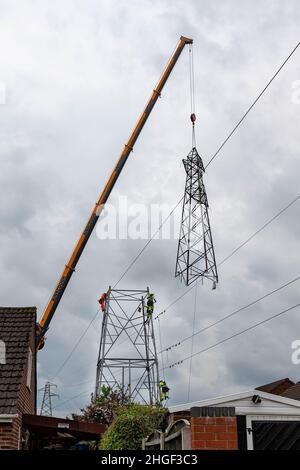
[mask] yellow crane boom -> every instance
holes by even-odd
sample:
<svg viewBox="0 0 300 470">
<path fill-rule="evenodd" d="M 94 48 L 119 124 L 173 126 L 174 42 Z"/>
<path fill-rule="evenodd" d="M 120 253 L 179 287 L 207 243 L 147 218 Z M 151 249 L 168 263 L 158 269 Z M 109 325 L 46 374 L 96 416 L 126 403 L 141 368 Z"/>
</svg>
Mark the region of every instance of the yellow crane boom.
<svg viewBox="0 0 300 470">
<path fill-rule="evenodd" d="M 153 91 L 152 95 L 137 124 L 122 152 L 97 203 L 96 204 L 86 225 L 60 278 L 45 310 L 42 318 L 36 329 L 36 346 L 38 351 L 43 347 L 45 339 L 45 334 L 48 329 L 52 318 L 65 291 L 83 251 L 92 232 L 115 184 L 149 116 L 159 96 L 185 45 L 192 44 L 193 40 L 182 36 L 157 86 Z"/>
</svg>

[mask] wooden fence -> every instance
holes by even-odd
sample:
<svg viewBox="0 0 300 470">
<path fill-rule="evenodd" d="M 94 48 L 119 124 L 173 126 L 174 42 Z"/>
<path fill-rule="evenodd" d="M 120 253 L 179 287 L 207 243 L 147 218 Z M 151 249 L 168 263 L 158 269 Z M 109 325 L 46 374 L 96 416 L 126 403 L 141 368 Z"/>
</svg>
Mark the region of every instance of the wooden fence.
<svg viewBox="0 0 300 470">
<path fill-rule="evenodd" d="M 184 419 L 180 419 L 169 425 L 165 432 L 156 431 L 149 436 L 143 440 L 142 446 L 143 450 L 187 450 L 191 449 L 191 438 L 190 423 Z"/>
</svg>

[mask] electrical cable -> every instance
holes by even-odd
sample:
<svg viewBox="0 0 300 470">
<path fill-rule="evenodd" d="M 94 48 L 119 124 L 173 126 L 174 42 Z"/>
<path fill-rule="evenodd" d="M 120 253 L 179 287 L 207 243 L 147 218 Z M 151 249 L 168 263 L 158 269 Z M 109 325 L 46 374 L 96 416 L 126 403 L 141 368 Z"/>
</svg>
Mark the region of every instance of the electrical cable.
<svg viewBox="0 0 300 470">
<path fill-rule="evenodd" d="M 299 42 L 290 53 L 257 97 L 249 107 L 241 118 L 234 127 L 216 151 L 212 156 L 205 167 L 206 169 L 210 164 L 217 156 L 241 124 L 263 95 L 267 89 L 292 56 L 296 51 L 300 44 Z M 129 265 L 114 286 L 115 288 L 129 271 L 145 250 L 149 245 L 153 239 L 160 230 L 171 216 L 182 201 L 183 196 L 174 207 L 167 217 L 167 218 L 163 220 L 159 227 L 147 242 L 131 263 Z M 71 352 L 64 363 L 59 369 L 59 372 L 53 377 L 55 378 L 59 374 L 66 363 L 70 358 L 91 325 L 93 323 L 94 319 L 93 319 L 83 334 L 75 345 Z M 194 286 L 193 286 L 184 293 L 184 294 L 166 308 L 160 315 L 170 308 L 179 300 L 191 290 Z M 235 253 L 233 252 L 228 256 L 231 256 Z M 225 263 L 225 259 L 221 262 L 221 263 Z M 243 246 L 241 245 L 238 249 L 239 249 Z"/>
<path fill-rule="evenodd" d="M 269 225 L 275 220 L 290 207 L 296 202 L 300 199 L 300 195 L 299 195 L 290 202 L 281 210 L 276 214 L 268 221 L 240 245 L 222 260 L 218 265 L 219 266 L 223 264 L 225 262 L 244 246 Z"/>
<path fill-rule="evenodd" d="M 218 265 L 218 267 L 232 257 L 237 251 L 243 247 L 257 235 L 265 228 L 269 225 L 296 202 L 300 199 L 300 194 L 290 202 L 261 227 L 257 230 L 241 244 L 221 261 Z M 86 329 L 80 337 L 63 363 L 59 368 L 55 375 L 49 380 L 54 380 L 62 370 L 73 354 L 77 348 L 83 338 L 89 329 L 91 325 L 96 318 L 99 312 L 99 308 L 96 314 L 89 324 Z M 169 310 L 179 301 L 185 296 L 193 289 L 196 287 L 193 285 L 178 297 L 156 316 L 155 315 L 154 320 L 157 320 L 160 316 L 164 314 Z"/>
<path fill-rule="evenodd" d="M 132 261 L 119 279 L 114 285 L 113 288 L 115 288 L 121 281 L 129 271 L 131 268 L 143 253 L 154 238 L 160 231 L 164 225 L 169 219 L 174 212 L 183 200 L 183 196 L 173 208 L 169 214 L 161 223 L 158 228 L 153 234 L 140 251 Z"/>
<path fill-rule="evenodd" d="M 300 42 L 298 42 L 298 43 L 290 53 L 288 56 L 276 71 L 268 82 L 251 105 L 249 107 L 246 111 L 242 117 L 237 123 L 226 139 L 224 141 L 218 149 L 210 159 L 205 168 L 207 168 L 217 156 L 227 142 L 235 132 L 245 119 L 252 109 L 260 99 L 271 84 L 292 56 L 296 51 L 300 44 Z"/>
<path fill-rule="evenodd" d="M 291 201 L 282 209 L 277 213 L 257 230 L 235 249 L 220 262 L 217 266 L 218 267 L 225 263 L 229 259 L 238 251 L 251 241 L 254 237 L 260 233 L 275 220 L 289 208 L 297 201 L 300 199 L 300 195 Z M 173 301 L 163 310 L 153 319 L 156 319 L 162 315 L 173 306 L 193 289 L 195 288 L 195 284 L 194 284 L 182 294 Z"/>
<path fill-rule="evenodd" d="M 290 53 L 281 65 L 273 75 L 272 77 L 246 111 L 240 119 L 215 152 L 205 166 L 205 170 L 217 156 L 245 119 L 260 99 L 276 77 L 296 51 L 300 44 L 300 41 Z M 146 243 L 142 249 L 126 269 L 124 273 L 116 283 L 114 286 L 115 288 L 119 283 L 129 271 L 145 250 L 173 213 L 178 206 L 179 206 L 183 199 L 183 196 L 175 206 L 167 217 L 161 224 L 158 229 L 151 237 Z"/>
<path fill-rule="evenodd" d="M 51 409 L 53 410 L 73 400 L 74 400 L 79 397 L 87 393 L 92 393 L 93 391 L 93 389 L 88 389 L 90 390 L 86 390 L 72 397 L 71 397 L 64 401 L 59 403 L 54 407 Z"/>
<path fill-rule="evenodd" d="M 84 331 L 80 336 L 70 352 L 62 364 L 58 369 L 56 373 L 50 380 L 54 380 L 60 373 L 67 363 L 77 348 L 89 329 L 96 318 L 100 310 L 99 308 L 98 308 L 96 313 L 89 323 L 85 330 Z"/>
<path fill-rule="evenodd" d="M 166 370 L 168 368 L 172 368 L 183 363 L 191 358 L 203 353 L 214 348 L 215 347 L 241 335 L 244 333 L 254 329 L 259 326 L 268 322 L 284 314 L 289 312 L 298 307 L 300 307 L 300 303 L 297 304 L 284 310 L 265 319 L 257 323 L 238 332 L 228 337 L 221 340 L 214 344 L 188 356 L 168 366 L 166 366 Z"/>
<path fill-rule="evenodd" d="M 221 318 L 212 323 L 205 327 L 204 327 L 190 335 L 180 340 L 176 343 L 160 351 L 158 354 L 160 354 L 176 347 L 177 347 L 192 338 L 193 338 L 203 332 L 208 330 L 213 327 L 234 316 L 241 312 L 250 307 L 278 292 L 286 287 L 291 285 L 300 280 L 300 275 L 290 281 L 267 293 L 244 306 Z"/>
</svg>

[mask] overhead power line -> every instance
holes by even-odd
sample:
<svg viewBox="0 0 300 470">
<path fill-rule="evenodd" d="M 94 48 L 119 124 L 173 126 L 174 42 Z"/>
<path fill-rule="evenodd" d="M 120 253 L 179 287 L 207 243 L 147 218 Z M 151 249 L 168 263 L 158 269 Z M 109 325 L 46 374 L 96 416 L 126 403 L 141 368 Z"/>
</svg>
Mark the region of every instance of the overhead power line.
<svg viewBox="0 0 300 470">
<path fill-rule="evenodd" d="M 87 390 L 86 390 L 72 397 L 71 397 L 64 401 L 59 403 L 54 407 L 51 409 L 53 410 L 66 404 L 85 394 L 90 393 L 92 393 L 93 390 L 91 389 Z"/>
<path fill-rule="evenodd" d="M 93 388 L 88 390 L 82 391 L 82 392 L 71 397 L 64 397 L 67 399 L 62 402 L 58 403 L 57 404 L 57 405 L 51 409 L 53 410 L 70 402 L 88 393 L 92 394 L 94 391 L 95 390 L 93 386 Z M 131 385 L 133 385 L 137 383 L 140 379 L 140 378 L 139 374 L 136 378 L 131 381 Z M 85 382 L 87 383 L 91 382 L 89 381 Z M 75 388 L 75 385 L 74 386 Z"/>
<path fill-rule="evenodd" d="M 257 103 L 274 80 L 290 59 L 296 51 L 300 44 L 300 41 L 294 48 L 276 71 L 268 82 L 259 94 L 245 112 L 240 119 L 215 152 L 211 157 L 208 162 L 205 166 L 205 170 L 208 167 L 221 151 L 229 140 L 233 135 Z M 154 238 L 160 231 L 164 225 L 169 219 L 176 209 L 179 206 L 183 199 L 183 196 L 174 207 L 166 218 L 162 222 L 157 230 L 153 234 L 129 265 L 114 286 L 114 288 L 116 287 L 129 271 L 146 249 Z"/>
<path fill-rule="evenodd" d="M 191 359 L 194 357 L 204 353 L 224 343 L 245 333 L 256 328 L 261 325 L 266 323 L 274 319 L 299 307 L 300 307 L 300 303 L 281 311 L 280 312 L 269 317 L 259 322 L 236 333 L 219 341 L 218 342 L 203 349 L 190 355 L 183 358 L 183 359 L 176 362 L 168 366 L 163 369 L 164 370 L 180 365 L 186 361 Z M 92 389 L 90 389 L 67 399 L 67 400 L 56 405 L 53 410 L 87 393 L 92 393 Z"/>
<path fill-rule="evenodd" d="M 205 168 L 207 168 L 220 152 L 239 127 L 246 117 L 257 103 L 270 85 L 292 56 L 296 51 L 300 44 L 300 41 L 290 53 L 288 56 L 277 70 L 269 81 L 240 119 L 212 156 L 208 162 Z M 183 200 L 183 196 L 174 207 L 166 218 L 162 222 L 158 228 L 140 251 L 132 261 L 129 265 L 116 283 L 115 282 L 114 288 L 118 285 L 125 276 L 140 257 L 149 245 L 154 238 L 160 231 L 164 225 L 169 219 L 174 212 Z M 86 333 L 92 324 L 96 316 L 92 320 L 83 334 L 78 340 L 74 347 L 70 353 L 66 360 L 58 370 L 59 372 L 53 377 L 55 378 L 61 371 L 72 355 L 80 343 L 83 337 Z M 184 294 L 166 308 L 162 313 L 163 313 L 167 310 L 191 290 L 194 286 L 190 287 Z M 224 259 L 221 263 L 225 263 Z M 228 256 L 231 256 L 235 253 L 233 253 Z M 238 249 L 242 248 L 240 246 Z"/>
<path fill-rule="evenodd" d="M 207 168 L 217 156 L 227 142 L 235 132 L 242 123 L 249 113 L 257 103 L 271 84 L 292 56 L 296 51 L 300 44 L 300 42 L 298 42 L 298 43 L 290 53 L 284 61 L 276 71 L 269 81 L 246 111 L 242 117 L 237 123 L 233 129 L 218 149 L 210 159 L 206 166 Z"/>
<path fill-rule="evenodd" d="M 275 220 L 290 207 L 296 202 L 300 199 L 300 195 L 299 195 L 289 203 L 281 210 L 276 214 L 261 227 L 240 245 L 221 261 L 218 266 L 222 265 L 225 262 L 230 258 L 239 250 L 255 237 L 257 235 L 262 231 Z"/>
<path fill-rule="evenodd" d="M 242 243 L 221 261 L 217 266 L 218 267 L 225 263 L 229 259 L 248 243 L 256 236 L 260 233 L 275 220 L 296 202 L 300 199 L 300 195 L 291 201 L 282 209 L 277 213 L 257 230 L 252 234 Z M 163 314 L 172 307 L 185 296 L 193 289 L 195 288 L 196 284 L 194 284 L 182 294 L 177 298 L 173 301 L 154 318 L 156 319 Z"/>
<path fill-rule="evenodd" d="M 300 275 L 292 280 L 269 292 L 251 302 L 216 321 L 186 337 L 180 340 L 176 343 L 160 351 L 158 354 L 160 354 L 176 347 L 193 338 L 203 332 L 208 330 L 213 327 L 234 316 L 248 308 L 269 297 L 274 294 L 298 281 L 300 279 Z"/>
<path fill-rule="evenodd" d="M 118 285 L 125 276 L 140 257 L 154 238 L 160 231 L 164 225 L 169 219 L 174 212 L 183 200 L 183 196 L 173 208 L 167 217 L 162 221 L 157 230 L 153 233 L 151 237 L 146 243 L 129 265 L 119 279 L 114 285 L 114 289 Z"/>
<path fill-rule="evenodd" d="M 269 225 L 296 202 L 300 199 L 300 194 L 290 202 L 282 209 L 270 219 L 251 235 L 241 244 L 221 261 L 218 265 L 218 267 L 232 257 L 232 256 L 249 242 L 264 229 Z M 98 309 L 95 316 L 92 319 L 85 330 L 80 336 L 74 346 L 65 360 L 62 364 L 58 369 L 56 373 L 51 379 L 52 381 L 58 376 L 72 356 L 75 351 L 81 342 L 83 338 L 98 315 L 99 309 Z M 195 284 L 178 297 L 172 302 L 154 318 L 156 320 L 162 315 L 166 313 L 169 310 L 193 289 L 195 288 L 196 284 Z"/>
<path fill-rule="evenodd" d="M 297 304 L 282 311 L 263 320 L 255 324 L 236 333 L 228 337 L 221 340 L 214 344 L 188 356 L 170 365 L 165 367 L 165 369 L 174 367 L 181 364 L 186 361 L 194 357 L 214 348 L 221 344 L 222 344 L 226 342 L 243 334 L 244 333 L 254 329 L 259 326 L 268 322 L 280 316 L 293 310 L 298 307 L 300 307 L 300 303 Z"/>
<path fill-rule="evenodd" d="M 88 325 L 84 331 L 80 336 L 74 345 L 72 349 L 64 361 L 58 369 L 56 373 L 52 379 L 50 380 L 54 380 L 60 373 L 70 359 L 82 340 L 91 326 L 92 324 L 95 320 L 98 314 L 100 309 L 97 309 L 97 311 L 93 318 L 91 320 Z"/>
<path fill-rule="evenodd" d="M 64 388 L 77 388 L 77 387 L 91 383 L 94 383 L 95 380 L 94 379 L 92 380 L 88 380 L 83 382 L 70 384 L 69 383 L 65 385 L 64 384 Z"/>
</svg>

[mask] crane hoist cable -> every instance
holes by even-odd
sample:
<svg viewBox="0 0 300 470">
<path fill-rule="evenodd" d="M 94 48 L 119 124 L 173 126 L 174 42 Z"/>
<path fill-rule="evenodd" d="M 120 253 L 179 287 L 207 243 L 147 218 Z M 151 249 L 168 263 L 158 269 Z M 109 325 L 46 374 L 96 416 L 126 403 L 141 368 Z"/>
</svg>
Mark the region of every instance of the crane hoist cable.
<svg viewBox="0 0 300 470">
<path fill-rule="evenodd" d="M 251 111 L 261 98 L 273 81 L 298 49 L 300 42 L 298 42 L 280 66 L 274 73 L 271 78 L 253 102 L 247 109 L 234 127 L 214 153 L 206 165 L 205 169 L 208 167 L 221 151 L 240 126 Z M 115 284 L 114 288 L 117 286 L 130 270 L 146 249 L 157 234 L 182 202 L 183 198 L 182 196 L 169 214 L 161 223 L 158 229 L 157 229 L 131 262 Z M 231 254 L 226 257 L 226 261 L 261 231 L 277 217 L 298 200 L 300 196 L 298 196 L 293 200 L 283 209 L 262 227 L 248 238 L 245 242 L 235 249 Z M 193 285 L 185 292 L 158 314 L 154 319 L 163 314 L 195 287 L 195 285 Z M 83 336 L 83 334 L 79 339 L 78 344 L 79 344 Z M 225 262 L 224 258 L 219 265 Z"/>
<path fill-rule="evenodd" d="M 195 126 L 196 117 L 195 102 L 195 82 L 194 65 L 193 50 L 193 46 L 191 43 L 189 46 L 189 66 L 190 88 L 190 119 L 192 123 L 192 148 L 196 147 Z"/>
<path fill-rule="evenodd" d="M 280 66 L 275 72 L 269 81 L 262 90 L 252 103 L 247 109 L 239 120 L 211 157 L 208 162 L 205 166 L 205 170 L 219 154 L 224 147 L 237 130 L 254 107 L 269 87 L 273 81 L 284 67 L 299 47 L 300 43 L 299 41 L 298 43 L 293 49 L 284 61 Z M 163 227 L 175 211 L 179 206 L 183 200 L 183 197 L 181 197 L 168 215 L 161 223 L 159 227 L 152 235 L 135 257 L 129 264 L 128 266 L 113 287 L 115 288 L 127 274 L 133 266 Z"/>
<path fill-rule="evenodd" d="M 62 297 L 75 270 L 79 260 L 104 208 L 115 185 L 142 130 L 148 119 L 169 77 L 181 54 L 185 46 L 192 43 L 193 39 L 181 36 L 173 54 L 170 59 L 161 77 L 152 93 L 150 98 L 124 148 L 98 200 L 93 209 L 86 225 L 77 242 L 69 260 L 65 266 L 52 295 L 47 305 L 40 321 L 36 326 L 36 351 L 44 347 L 45 335 Z"/>
<path fill-rule="evenodd" d="M 195 107 L 195 83 L 194 72 L 193 49 L 190 44 L 189 53 L 190 99 L 190 118 L 192 126 L 192 149 L 183 161 L 186 178 L 185 188 L 182 207 L 182 212 L 176 260 L 175 276 L 187 286 L 198 281 L 205 278 L 211 281 L 214 290 L 218 282 L 218 277 L 214 246 L 210 221 L 208 197 L 204 183 L 204 177 L 205 169 L 202 158 L 196 148 L 195 125 L 196 120 Z"/>
</svg>

